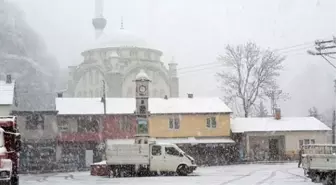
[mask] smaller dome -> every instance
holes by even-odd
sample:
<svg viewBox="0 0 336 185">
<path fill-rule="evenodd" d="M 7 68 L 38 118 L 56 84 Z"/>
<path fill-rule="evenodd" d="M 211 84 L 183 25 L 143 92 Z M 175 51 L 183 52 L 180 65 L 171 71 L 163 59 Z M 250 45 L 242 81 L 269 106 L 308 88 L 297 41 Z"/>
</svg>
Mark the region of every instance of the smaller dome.
<svg viewBox="0 0 336 185">
<path fill-rule="evenodd" d="M 150 81 L 149 77 L 148 76 L 142 68 L 140 71 L 136 76 L 136 80 L 139 81 Z"/>
</svg>

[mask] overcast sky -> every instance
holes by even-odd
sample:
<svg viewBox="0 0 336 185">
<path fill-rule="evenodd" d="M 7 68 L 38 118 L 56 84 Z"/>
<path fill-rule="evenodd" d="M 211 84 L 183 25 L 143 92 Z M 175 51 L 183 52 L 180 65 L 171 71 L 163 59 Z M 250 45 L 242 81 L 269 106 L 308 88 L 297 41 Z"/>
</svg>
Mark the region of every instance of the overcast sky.
<svg viewBox="0 0 336 185">
<path fill-rule="evenodd" d="M 263 48 L 282 49 L 278 52 L 287 55 L 285 70 L 279 82 L 284 90 L 290 94 L 291 100 L 281 104 L 284 115 L 295 116 L 307 115 L 308 107 L 316 106 L 324 110 L 330 108 L 334 99 L 332 83 L 336 73 L 322 58 L 307 55 L 306 50 L 313 47 L 313 42 L 317 39 L 330 39 L 336 33 L 336 0 L 209 0 L 105 0 L 104 16 L 107 20 L 106 34 L 120 28 L 121 16 L 124 20 L 124 28 L 143 38 L 155 48 L 161 50 L 164 54 L 163 60 L 167 64 L 173 55 L 180 68 L 214 62 L 219 54 L 223 53 L 223 48 L 228 44 L 240 44 L 250 41 L 254 41 Z M 94 36 L 94 32 L 91 21 L 94 15 L 94 0 L 9 0 L 16 2 L 25 13 L 28 22 L 44 39 L 51 54 L 55 55 L 62 67 L 80 63 L 80 53 L 90 42 Z M 210 65 L 197 68 L 180 70 L 180 95 L 185 96 L 189 91 L 198 96 L 220 96 L 220 91 L 214 75 L 220 68 L 216 65 Z M 188 70 L 204 69 L 192 72 L 187 72 Z M 296 45 L 302 45 L 294 48 L 287 48 Z"/>
</svg>

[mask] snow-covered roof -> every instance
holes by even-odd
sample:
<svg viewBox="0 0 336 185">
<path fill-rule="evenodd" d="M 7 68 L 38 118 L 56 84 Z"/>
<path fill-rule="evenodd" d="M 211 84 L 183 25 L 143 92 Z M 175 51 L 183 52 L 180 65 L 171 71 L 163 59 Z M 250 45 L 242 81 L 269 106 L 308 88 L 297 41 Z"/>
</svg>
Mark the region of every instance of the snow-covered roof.
<svg viewBox="0 0 336 185">
<path fill-rule="evenodd" d="M 191 113 L 229 113 L 233 112 L 230 109 L 220 98 L 216 97 L 205 98 L 201 97 L 195 98 L 170 98 L 166 99 L 160 98 L 149 98 L 149 111 L 153 114 Z M 101 102 L 101 98 L 56 98 L 56 109 L 60 115 L 74 115 L 103 114 L 103 103 Z M 106 98 L 106 114 L 134 114 L 135 108 L 135 98 Z"/>
<path fill-rule="evenodd" d="M 88 47 L 85 49 L 88 50 L 101 48 L 118 47 L 132 47 L 147 48 L 151 48 L 146 41 L 133 33 L 127 30 L 123 29 L 120 29 L 108 34 L 104 33 L 96 40 Z"/>
<path fill-rule="evenodd" d="M 2 81 L 0 81 L 0 105 L 11 105 L 13 103 L 14 93 L 14 82 L 7 84 L 6 82 Z"/>
<path fill-rule="evenodd" d="M 136 75 L 136 80 L 145 80 L 146 81 L 147 80 L 148 82 L 149 78 L 148 76 L 143 69 L 139 70 L 141 71 Z"/>
<path fill-rule="evenodd" d="M 280 131 L 327 131 L 332 130 L 323 123 L 317 119 L 313 117 L 282 117 L 279 121 L 272 117 L 266 117 L 264 118 L 235 118 L 231 120 L 231 129 L 233 133 L 254 132 Z"/>
</svg>

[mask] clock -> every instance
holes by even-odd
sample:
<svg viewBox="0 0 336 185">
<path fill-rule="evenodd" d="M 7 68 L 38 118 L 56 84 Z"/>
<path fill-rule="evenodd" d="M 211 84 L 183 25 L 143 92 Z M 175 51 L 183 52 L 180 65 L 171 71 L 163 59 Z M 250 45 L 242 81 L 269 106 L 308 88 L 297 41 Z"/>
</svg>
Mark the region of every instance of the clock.
<svg viewBox="0 0 336 185">
<path fill-rule="evenodd" d="M 143 85 L 142 85 L 139 87 L 139 91 L 142 93 L 144 93 L 146 91 L 146 87 Z"/>
</svg>

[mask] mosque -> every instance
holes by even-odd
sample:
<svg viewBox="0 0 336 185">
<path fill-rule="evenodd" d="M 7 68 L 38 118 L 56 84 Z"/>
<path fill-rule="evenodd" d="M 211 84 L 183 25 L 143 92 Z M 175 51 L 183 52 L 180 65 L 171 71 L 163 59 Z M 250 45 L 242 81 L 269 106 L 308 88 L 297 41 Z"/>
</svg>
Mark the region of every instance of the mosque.
<svg viewBox="0 0 336 185">
<path fill-rule="evenodd" d="M 179 97 L 179 79 L 177 75 L 177 64 L 173 60 L 169 62 L 167 68 L 161 58 L 163 54 L 162 51 L 150 47 L 147 42 L 124 28 L 122 20 L 120 29 L 114 31 L 110 34 L 105 34 L 104 29 L 108 21 L 103 17 L 103 0 L 95 0 L 95 17 L 91 20 L 95 30 L 95 42 L 81 53 L 83 60 L 78 66 L 69 66 L 69 71 L 66 89 L 63 96 L 70 97 L 101 97 L 103 92 L 103 84 L 105 84 L 106 97 L 135 97 L 135 84 L 133 81 L 137 73 L 142 69 L 148 74 L 152 82 L 149 89 L 150 97 Z"/>
</svg>

